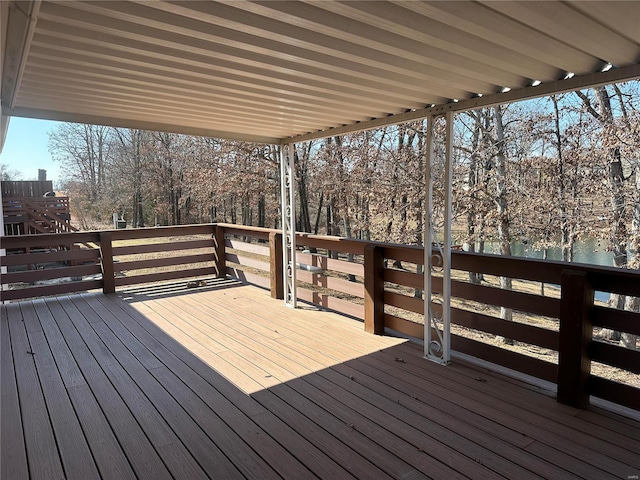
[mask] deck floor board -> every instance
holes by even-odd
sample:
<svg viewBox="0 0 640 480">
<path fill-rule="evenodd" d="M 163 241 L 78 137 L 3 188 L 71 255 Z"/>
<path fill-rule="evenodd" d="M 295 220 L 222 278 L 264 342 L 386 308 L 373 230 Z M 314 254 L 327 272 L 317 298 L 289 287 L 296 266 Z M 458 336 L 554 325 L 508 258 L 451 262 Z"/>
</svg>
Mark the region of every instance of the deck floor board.
<svg viewBox="0 0 640 480">
<path fill-rule="evenodd" d="M 365 334 L 361 322 L 306 306 L 292 311 L 270 297 L 265 290 L 231 281 L 209 281 L 209 287 L 191 289 L 181 284 L 129 288 L 117 294 L 85 293 L 2 305 L 2 465 L 1 480 L 53 478 L 296 479 L 384 479 L 587 479 L 632 478 L 640 473 L 640 422 L 598 408 L 582 411 L 558 404 L 548 392 L 458 360 L 446 369 L 423 360 L 421 347 L 402 339 Z"/>
</svg>

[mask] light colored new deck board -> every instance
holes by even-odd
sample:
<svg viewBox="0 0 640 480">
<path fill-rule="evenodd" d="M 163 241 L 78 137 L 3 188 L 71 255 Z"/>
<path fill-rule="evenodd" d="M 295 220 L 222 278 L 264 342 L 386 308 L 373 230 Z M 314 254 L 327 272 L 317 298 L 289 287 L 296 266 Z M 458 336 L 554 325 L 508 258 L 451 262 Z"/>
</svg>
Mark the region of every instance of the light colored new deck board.
<svg viewBox="0 0 640 480">
<path fill-rule="evenodd" d="M 314 323 L 313 318 L 301 319 L 296 315 L 296 321 L 292 322 L 288 320 L 291 310 L 272 300 L 257 297 L 252 304 L 253 308 L 245 313 L 247 319 L 254 323 L 258 323 L 279 333 L 289 338 L 293 331 L 296 338 L 313 340 L 323 352 L 331 353 L 337 361 L 347 359 L 359 354 L 367 354 L 378 349 L 402 342 L 403 340 L 395 339 L 388 337 L 381 337 L 374 342 L 370 342 L 372 336 L 365 333 L 361 323 L 351 321 L 357 325 L 357 329 L 347 333 L 338 329 L 334 331 L 329 322 L 335 318 L 340 325 L 344 319 L 335 313 L 314 311 L 300 311 L 301 316 L 305 313 L 315 315 L 317 319 Z M 339 338 L 353 339 L 348 342 L 335 341 Z M 215 306 L 217 298 L 209 301 Z"/>
<path fill-rule="evenodd" d="M 236 353 L 258 368 L 252 370 L 256 372 L 255 380 L 261 383 L 264 378 L 271 378 L 267 376 L 269 375 L 280 382 L 290 380 L 296 377 L 296 373 L 291 370 L 298 370 L 294 364 L 284 365 L 270 359 L 265 353 L 270 353 L 267 348 L 262 351 L 256 351 L 245 345 L 238 339 L 228 336 L 229 330 L 223 326 L 215 322 L 208 322 L 203 319 L 198 318 L 199 310 L 188 307 L 176 309 L 181 312 L 181 318 L 188 327 L 184 328 L 192 328 L 205 334 L 205 335 L 226 346 L 228 351 Z M 262 370 L 267 373 L 263 374 L 259 371 Z M 245 371 L 250 375 L 250 370 Z M 307 369 L 304 373 L 308 373 Z"/>
<path fill-rule="evenodd" d="M 213 326 L 215 330 L 214 335 L 220 335 L 224 338 L 239 342 L 242 346 L 248 348 L 279 365 L 288 368 L 289 372 L 297 376 L 304 375 L 324 366 L 293 350 L 283 349 L 281 344 L 268 336 L 261 336 L 261 332 L 252 333 L 252 325 L 245 325 L 240 322 L 229 320 L 225 315 L 213 315 L 212 308 L 208 307 L 202 310 L 208 320 L 206 327 Z M 187 311 L 188 305 L 182 303 L 178 306 Z M 233 351 L 238 351 L 234 344 L 228 347 Z M 283 337 L 278 332 L 277 337 Z"/>
<path fill-rule="evenodd" d="M 171 325 L 176 328 L 167 330 L 174 331 L 173 335 L 177 338 L 192 352 L 212 367 L 218 369 L 230 381 L 246 392 L 269 387 L 276 384 L 280 381 L 275 376 L 260 365 L 260 359 L 254 355 L 252 359 L 229 349 L 226 339 L 202 331 L 197 322 L 189 313 L 156 302 L 153 308 L 154 312 L 161 314 L 163 318 L 172 318 Z M 155 315 L 150 317 L 160 325 L 164 322 L 160 320 L 159 324 Z M 214 351 L 210 350 L 209 345 L 213 345 Z"/>
<path fill-rule="evenodd" d="M 355 335 L 361 340 L 353 347 L 373 348 L 378 347 L 383 348 L 388 345 L 391 337 L 364 335 L 364 327 L 362 322 L 350 319 L 337 313 L 301 303 L 299 308 L 295 310 L 296 314 L 296 325 L 300 327 L 308 326 L 313 331 L 323 331 L 329 333 L 334 333 L 337 337 Z M 247 290 L 247 294 L 243 298 L 252 308 L 248 309 L 252 316 L 262 316 L 270 320 L 277 316 L 284 319 L 291 315 L 291 310 L 283 305 L 281 301 L 272 301 L 267 293 L 258 291 L 254 292 Z M 234 307 L 229 298 L 220 298 L 216 297 L 215 301 L 223 305 L 228 304 L 230 308 Z"/>
<path fill-rule="evenodd" d="M 179 327 L 182 323 L 181 321 L 176 323 L 176 312 L 168 309 L 157 303 L 153 305 L 153 309 L 144 302 L 136 302 L 135 309 L 143 315 L 146 319 L 150 319 L 164 332 L 169 336 L 184 337 L 184 331 Z M 226 351 L 226 347 L 210 339 L 200 332 L 192 332 L 195 334 L 189 342 L 200 345 L 206 345 L 207 350 L 216 353 Z"/>
<path fill-rule="evenodd" d="M 163 332 L 175 339 L 190 352 L 196 356 L 210 367 L 216 369 L 228 380 L 244 392 L 248 392 L 263 388 L 261 384 L 259 384 L 252 378 L 255 374 L 250 375 L 246 372 L 257 367 L 234 352 L 228 351 L 226 347 L 212 340 L 208 342 L 205 335 L 187 325 L 183 325 L 179 328 L 169 321 L 160 313 L 162 309 L 157 306 L 147 314 L 149 320 Z M 262 376 L 267 375 L 266 371 L 262 371 Z M 170 310 L 166 315 L 171 317 Z M 273 379 L 274 384 L 278 381 Z"/>
</svg>

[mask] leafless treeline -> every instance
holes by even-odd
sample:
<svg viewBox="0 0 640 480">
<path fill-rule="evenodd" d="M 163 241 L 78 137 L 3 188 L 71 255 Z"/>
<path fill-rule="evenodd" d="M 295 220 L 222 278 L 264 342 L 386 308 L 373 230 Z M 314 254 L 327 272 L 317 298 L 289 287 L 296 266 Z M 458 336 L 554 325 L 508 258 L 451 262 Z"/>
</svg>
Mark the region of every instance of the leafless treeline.
<svg viewBox="0 0 640 480">
<path fill-rule="evenodd" d="M 564 258 L 570 261 L 576 239 L 595 235 L 609 240 L 617 264 L 638 267 L 638 240 L 640 233 L 640 170 L 638 166 L 640 85 L 638 81 L 458 114 L 455 121 L 454 212 L 458 238 L 478 251 L 486 238 L 499 241 L 502 254 L 509 254 L 510 239 L 525 239 L 540 246 L 561 246 Z M 162 133 L 65 123 L 50 135 L 50 151 L 66 170 L 67 185 L 83 222 L 108 221 L 114 211 L 121 214 L 135 226 L 219 221 L 276 227 L 279 219 L 279 179 L 277 147 Z M 424 122 L 418 122 L 297 145 L 298 230 L 404 243 L 422 242 L 424 199 Z M 439 179 L 440 164 L 436 160 L 436 193 L 442 191 Z M 442 134 L 438 124 L 436 136 Z"/>
<path fill-rule="evenodd" d="M 560 246 L 565 260 L 571 260 L 576 239 L 595 236 L 607 241 L 618 267 L 640 268 L 640 82 L 636 81 L 457 114 L 454 126 L 454 212 L 456 238 L 478 252 L 488 238 L 499 242 L 501 253 L 509 256 L 511 239 L 523 239 L 541 248 Z M 164 225 L 218 221 L 272 227 L 280 225 L 278 147 L 162 133 L 65 123 L 50 135 L 50 151 L 66 170 L 66 186 L 77 209 L 76 215 L 88 228 L 94 221 L 109 222 L 115 211 L 135 226 Z M 297 230 L 418 245 L 422 242 L 425 189 L 424 174 L 425 122 L 417 122 L 296 145 L 298 199 Z M 442 196 L 440 149 L 434 166 L 437 203 Z M 638 299 L 628 298 L 626 308 L 638 310 Z M 441 124 L 437 124 L 435 137 L 442 137 Z"/>
<path fill-rule="evenodd" d="M 638 165 L 640 82 L 632 82 L 532 101 L 457 114 L 455 122 L 454 211 L 458 232 L 465 230 L 464 241 L 479 249 L 485 239 L 523 238 L 542 246 L 561 245 L 565 259 L 571 259 L 574 240 L 583 236 L 603 236 L 609 240 L 619 266 L 629 251 L 637 249 L 640 179 Z M 279 219 L 279 179 L 277 147 L 163 133 L 64 123 L 50 135 L 50 151 L 63 167 L 69 189 L 85 222 L 108 221 L 114 211 L 123 214 L 134 226 L 219 221 L 276 227 Z M 419 122 L 296 145 L 299 212 L 297 225 L 299 230 L 397 242 L 420 243 L 422 239 L 424 188 L 424 122 Z M 436 194 L 442 188 L 436 177 Z M 433 165 L 438 178 L 440 164 Z"/>
</svg>

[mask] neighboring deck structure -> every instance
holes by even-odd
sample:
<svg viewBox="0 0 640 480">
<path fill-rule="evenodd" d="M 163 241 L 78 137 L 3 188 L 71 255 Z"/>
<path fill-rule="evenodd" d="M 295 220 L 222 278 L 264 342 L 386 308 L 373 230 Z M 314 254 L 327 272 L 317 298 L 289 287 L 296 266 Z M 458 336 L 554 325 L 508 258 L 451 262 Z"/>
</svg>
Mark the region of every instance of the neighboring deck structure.
<svg viewBox="0 0 640 480">
<path fill-rule="evenodd" d="M 422 359 L 422 347 L 403 339 L 365 334 L 361 322 L 308 306 L 294 311 L 271 299 L 267 291 L 231 280 L 209 280 L 206 287 L 191 289 L 179 283 L 123 290 L 117 294 L 87 293 L 10 303 L 2 306 L 2 479 L 91 478 L 261 479 L 354 478 L 587 479 L 637 478 L 640 472 L 640 422 L 596 409 L 580 410 L 561 404 L 543 391 L 457 360 L 445 369 Z"/>
<path fill-rule="evenodd" d="M 68 197 L 56 196 L 54 194 L 52 181 L 42 180 L 44 181 L 4 181 L 0 182 L 4 230 L 3 235 L 17 235 L 70 232 L 79 230 L 71 225 L 70 205 Z"/>
</svg>

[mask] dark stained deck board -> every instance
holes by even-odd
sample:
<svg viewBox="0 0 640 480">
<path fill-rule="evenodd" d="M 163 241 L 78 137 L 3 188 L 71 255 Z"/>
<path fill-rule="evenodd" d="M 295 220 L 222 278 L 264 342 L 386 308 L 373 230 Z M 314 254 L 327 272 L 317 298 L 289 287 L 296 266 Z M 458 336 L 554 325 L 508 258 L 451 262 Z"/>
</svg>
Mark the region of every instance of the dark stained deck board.
<svg viewBox="0 0 640 480">
<path fill-rule="evenodd" d="M 79 317 L 84 318 L 69 299 L 50 300 L 47 302 L 55 322 L 55 326 L 51 325 L 49 335 L 54 336 L 57 329 L 63 337 L 80 370 L 87 383 L 94 401 L 100 408 L 104 418 L 100 420 L 93 418 L 95 422 L 100 421 L 100 426 L 104 427 L 106 422 L 127 458 L 133 473 L 139 478 L 150 478 L 167 479 L 172 478 L 167 468 L 122 398 L 113 386 L 73 324 L 72 318 Z M 89 392 L 77 391 L 78 387 L 69 387 L 72 398 Z M 106 433 L 100 439 L 108 444 L 109 440 Z M 98 458 L 99 454 L 94 453 Z"/>
<path fill-rule="evenodd" d="M 20 413 L 20 409 L 9 329 L 7 318 L 7 309 L 5 305 L 1 305 L 0 344 L 0 360 L 1 364 L 0 377 L 0 397 L 0 417 L 1 421 L 0 438 L 0 477 L 10 479 L 27 478 L 29 474 L 26 453 L 24 446 L 24 437 Z"/>
<path fill-rule="evenodd" d="M 46 310 L 46 305 L 38 303 L 38 308 L 34 308 L 33 303 L 26 302 L 21 304 L 24 317 L 30 319 L 34 323 L 26 328 L 41 387 L 46 403 L 66 477 L 69 479 L 88 480 L 99 478 L 99 473 L 78 418 L 65 387 L 37 316 L 37 310 Z"/>
<path fill-rule="evenodd" d="M 219 304 L 216 306 L 219 307 Z"/>
<path fill-rule="evenodd" d="M 517 470 L 518 469 L 510 471 L 503 471 L 504 474 L 509 477 L 519 476 L 521 478 L 529 478 L 527 476 L 528 472 L 521 469 Z M 439 434 L 437 433 L 432 437 L 436 440 L 432 440 L 432 443 L 435 442 L 435 448 L 439 447 L 439 442 L 442 438 L 437 438 L 449 433 L 445 430 L 442 430 Z M 452 463 L 455 463 L 458 468 L 467 461 L 468 463 L 469 459 L 467 457 L 463 456 L 455 459 Z M 479 476 L 478 467 L 477 462 L 472 462 L 466 467 L 472 469 L 475 475 Z M 262 345 L 268 345 L 271 340 L 267 338 L 262 338 Z M 491 455 L 489 452 L 484 452 L 484 455 L 477 455 L 478 459 L 482 456 L 486 457 Z M 243 343 L 248 342 L 253 342 L 253 340 L 249 338 L 243 339 Z M 265 351 L 260 352 L 263 356 L 274 352 Z M 411 449 L 415 449 L 417 447 L 409 445 L 406 445 L 405 448 Z M 504 461 L 500 462 L 500 459 L 498 459 L 497 463 L 501 463 L 511 465 L 511 463 Z M 487 476 L 484 478 L 490 478 L 494 475 L 490 472 L 487 472 Z M 299 372 L 299 375 L 303 375 L 309 373 L 308 369 L 307 371 Z M 401 429 L 400 430 L 399 439 L 403 437 L 403 433 Z M 221 318 L 215 325 L 219 325 L 222 320 Z M 404 428 L 410 428 L 408 423 Z M 443 466 L 440 464 L 440 470 L 443 470 Z M 233 333 L 227 330 L 226 333 L 227 334 Z M 448 473 L 447 476 L 451 477 L 451 473 Z M 396 443 L 403 443 L 401 440 Z M 425 450 L 428 451 L 429 449 L 425 447 Z M 219 307 L 219 304 L 216 304 L 216 307 Z M 319 422 L 319 425 L 322 425 L 322 422 Z M 398 425 L 401 425 L 401 422 L 398 422 Z M 229 348 L 235 349 L 233 346 Z M 271 345 L 272 349 L 275 346 Z M 537 477 L 529 477 L 532 478 L 539 478 Z M 328 366 L 326 364 L 322 366 Z M 316 364 L 315 367 L 319 367 Z M 362 450 L 366 452 L 366 449 Z M 568 478 L 568 474 L 566 477 Z"/>
<path fill-rule="evenodd" d="M 378 369 L 367 362 L 355 360 L 349 367 L 341 366 L 336 369 L 369 389 L 380 393 L 391 399 L 396 399 L 409 410 L 417 412 L 447 429 L 461 434 L 467 438 L 478 441 L 496 454 L 508 456 L 511 460 L 525 468 L 529 468 L 541 476 L 551 479 L 562 478 L 577 478 L 567 470 L 563 470 L 544 460 L 531 455 L 522 455 L 522 449 L 526 449 L 534 440 L 494 423 L 495 427 L 491 429 L 491 422 L 473 411 L 473 404 L 468 409 L 439 397 L 431 391 L 428 385 L 418 387 L 405 382 L 403 378 Z M 584 470 L 588 472 L 594 470 L 590 467 Z M 394 387 L 390 390 L 387 386 Z"/>
<path fill-rule="evenodd" d="M 283 448 L 292 453 L 294 457 L 304 458 L 307 469 L 298 470 L 297 466 L 299 462 L 288 459 L 278 447 L 270 444 L 270 436 L 261 440 L 261 445 L 272 448 L 270 455 L 277 454 L 278 468 L 283 469 L 283 478 L 309 478 L 312 471 L 321 478 L 346 478 L 347 472 L 339 466 L 323 452 L 317 449 L 288 425 L 280 421 L 273 413 L 266 410 L 259 403 L 227 381 L 219 372 L 210 368 L 206 362 L 214 356 L 214 351 L 200 350 L 198 359 L 182 347 L 183 343 L 178 343 L 178 339 L 188 344 L 190 340 L 186 335 L 180 337 L 175 330 L 171 330 L 176 336 L 168 336 L 158 325 L 158 315 L 153 315 L 155 323 L 149 322 L 147 318 L 141 315 L 136 315 L 137 311 L 128 310 L 129 315 L 138 325 L 139 337 L 145 337 L 155 344 L 154 351 L 161 351 L 157 346 L 161 345 L 169 358 L 173 357 L 202 378 L 207 384 L 214 385 L 221 395 L 236 409 L 274 438 Z M 230 413 L 233 421 L 241 420 L 241 416 L 234 411 Z M 129 324 L 130 329 L 135 324 Z M 100 297 L 101 302 L 106 298 Z M 176 368 L 175 363 L 171 368 Z M 141 311 L 147 311 L 141 307 Z"/>
<path fill-rule="evenodd" d="M 514 428 L 523 433 L 558 450 L 581 459 L 595 468 L 599 468 L 619 476 L 631 469 L 638 460 L 638 456 L 628 451 L 621 445 L 615 445 L 566 427 L 537 413 L 531 413 L 528 406 L 511 404 L 509 397 L 500 398 L 495 397 L 490 387 L 484 388 L 485 384 L 460 375 L 449 378 L 450 371 L 436 377 L 427 375 L 417 365 L 403 364 L 400 368 L 410 369 L 412 374 L 408 377 L 409 381 L 431 380 L 432 384 L 431 389 L 449 400 L 473 410 L 500 424 Z M 555 408 L 555 401 L 551 399 L 549 408 Z M 628 463 L 621 462 L 617 457 L 624 458 Z M 387 364 L 394 360 L 386 359 Z M 373 362 L 374 358 L 365 360 Z"/>
<path fill-rule="evenodd" d="M 102 322 L 96 321 L 90 310 L 79 301 L 77 296 L 62 298 L 61 303 L 66 312 L 70 312 L 71 328 L 75 328 L 92 357 L 91 363 L 96 363 L 106 377 L 106 390 L 113 390 L 112 401 L 119 403 L 117 410 L 109 406 L 115 415 L 126 415 L 130 418 L 131 428 L 137 431 L 138 426 L 156 451 L 155 455 L 148 451 L 143 451 L 144 456 L 139 463 L 157 460 L 153 464 L 149 463 L 148 467 L 159 471 L 165 478 L 164 466 L 176 477 L 189 474 L 189 478 L 207 478 L 205 473 L 146 396 L 144 391 L 134 382 L 116 358 L 111 353 L 93 329 L 92 324 Z M 165 456 L 160 454 L 160 448 L 170 446 L 171 455 Z M 84 313 L 93 321 L 90 322 L 84 318 Z M 124 400 L 124 405 L 117 401 L 118 397 Z M 159 458 L 164 464 L 155 464 Z M 112 391 L 102 392 L 108 396 Z"/>
<path fill-rule="evenodd" d="M 54 440 L 49 459 L 32 458 L 37 450 L 29 449 L 27 427 L 33 429 L 34 420 L 24 416 L 38 404 L 53 405 L 61 396 L 72 424 L 83 429 L 72 441 L 84 443 L 103 478 L 206 478 L 306 478 L 448 478 L 608 479 L 638 475 L 640 467 L 637 451 L 640 422 L 595 409 L 585 412 L 557 404 L 554 399 L 512 379 L 458 361 L 446 369 L 423 360 L 421 347 L 403 340 L 364 334 L 362 323 L 310 307 L 290 311 L 263 290 L 228 281 L 205 289 L 135 288 L 119 295 L 94 294 L 71 295 L 3 306 L 2 331 L 3 380 L 2 438 L 22 426 L 4 422 L 10 411 L 23 408 L 24 450 L 33 478 L 48 478 L 34 473 L 34 468 L 61 468 L 64 462 L 57 442 L 61 434 L 45 408 L 38 421 Z M 4 472 L 27 467 L 15 448 L 7 453 L 3 445 L 2 479 L 15 478 Z M 43 358 L 18 358 L 15 348 L 33 344 Z M 23 402 L 20 387 L 33 389 L 36 397 Z M 109 456 L 115 460 L 113 470 L 105 470 Z M 99 451 L 101 436 L 107 443 L 101 458 Z M 74 459 L 82 466 L 87 459 Z"/>
<path fill-rule="evenodd" d="M 361 370 L 339 368 L 320 373 L 326 380 L 346 388 L 359 398 L 374 405 L 382 410 L 392 412 L 391 417 L 402 421 L 427 434 L 437 441 L 448 439 L 445 443 L 456 446 L 462 451 L 475 453 L 475 458 L 482 459 L 482 464 L 508 478 L 531 478 L 529 472 L 534 472 L 538 476 L 552 480 L 561 478 L 572 479 L 578 478 L 570 473 L 554 467 L 526 452 L 520 447 L 511 444 L 493 435 L 491 431 L 482 430 L 448 415 L 447 410 L 435 411 L 423 408 L 419 399 L 401 395 L 402 385 L 393 386 L 375 381 L 376 373 L 370 370 L 367 375 Z M 399 402 L 405 409 L 396 409 L 394 404 Z M 505 457 L 511 461 L 505 462 Z"/>
<path fill-rule="evenodd" d="M 159 419 L 154 423 L 161 422 L 166 425 L 166 431 L 183 443 L 190 444 L 188 450 L 204 472 L 208 473 L 210 477 L 224 479 L 239 478 L 240 474 L 236 467 L 213 442 L 171 395 L 153 376 L 123 342 L 128 339 L 121 339 L 112 332 L 104 321 L 91 323 L 91 328 L 118 362 L 123 371 L 144 395 L 149 403 L 147 410 L 154 409 Z M 72 299 L 77 306 L 88 307 L 79 296 Z M 156 368 L 160 366 L 158 361 Z"/>
<path fill-rule="evenodd" d="M 564 476 L 566 478 L 575 478 L 567 471 L 563 471 L 559 469 L 548 466 L 547 478 L 560 478 L 560 476 Z M 525 465 L 529 465 L 529 469 L 533 466 L 537 466 L 536 472 L 538 468 L 542 469 L 543 466 L 541 461 L 535 458 L 531 455 L 528 456 L 524 455 L 520 455 L 523 457 L 522 461 Z M 523 447 L 531 443 L 534 440 L 528 439 L 522 434 L 524 444 L 520 446 Z M 464 430 L 466 426 L 460 425 L 456 430 Z M 598 476 L 597 471 L 593 470 L 595 472 L 594 477 Z M 489 422 L 489 428 L 493 422 Z M 412 352 L 414 355 L 415 357 L 415 352 Z M 535 395 L 539 397 L 541 395 Z M 418 360 L 421 362 L 423 360 Z M 492 424 L 495 426 L 495 423 Z"/>
<path fill-rule="evenodd" d="M 598 425 L 608 430 L 613 431 L 629 438 L 640 441 L 640 428 L 637 423 L 627 419 L 621 419 L 618 415 L 610 416 L 610 412 L 601 408 L 594 407 L 592 410 L 582 410 L 576 413 L 574 417 L 582 419 L 589 425 Z"/>
<path fill-rule="evenodd" d="M 23 425 L 26 452 L 30 475 L 34 478 L 63 478 L 64 472 L 61 459 L 57 447 L 46 404 L 37 373 L 35 363 L 28 340 L 20 304 L 8 304 L 7 309 L 7 317 L 11 339 L 15 372 L 20 402 L 20 412 Z"/>
<path fill-rule="evenodd" d="M 188 432 L 190 440 L 195 440 L 204 449 L 205 455 L 213 457 L 211 461 L 215 462 L 217 468 L 228 460 L 247 477 L 270 479 L 280 477 L 261 457 L 256 456 L 249 445 L 217 415 L 215 405 L 211 408 L 180 380 L 155 354 L 152 359 L 147 358 L 151 353 L 116 317 L 113 313 L 94 297 L 86 301 L 100 316 L 111 331 L 142 365 L 145 358 L 149 364 L 145 365 L 151 375 L 156 379 L 151 388 L 163 387 L 173 398 L 176 402 L 171 410 L 171 414 L 175 415 L 180 405 L 190 417 L 176 418 L 176 424 L 181 428 L 190 423 L 192 431 Z M 237 476 L 236 470 L 231 470 L 230 478 Z M 223 478 L 219 473 L 215 472 L 215 478 Z M 204 468 L 208 472 L 213 472 L 214 468 Z M 219 457 L 215 458 L 213 454 L 219 452 Z M 210 442 L 206 437 L 208 431 Z M 112 337 L 112 342 L 117 339 Z"/>
<path fill-rule="evenodd" d="M 38 318 L 53 356 L 48 360 L 48 364 L 54 365 L 52 361 L 55 357 L 55 365 L 58 370 L 85 436 L 101 476 L 107 478 L 134 479 L 135 475 L 129 462 L 91 390 L 87 384 L 66 342 L 55 321 L 51 312 L 43 300 L 34 302 Z"/>
<path fill-rule="evenodd" d="M 455 375 L 457 365 L 435 378 L 445 380 L 456 379 L 455 383 L 449 382 L 445 385 L 454 385 L 463 392 L 467 394 L 473 390 L 478 392 L 493 405 L 506 413 L 510 412 L 519 418 L 559 436 L 631 466 L 640 469 L 640 457 L 637 453 L 640 449 L 640 443 L 629 439 L 611 430 L 594 425 L 575 417 L 578 410 L 555 402 L 543 404 L 538 403 L 545 398 L 526 388 L 513 389 L 509 387 L 510 383 L 504 383 L 500 386 L 500 379 L 483 382 L 478 382 L 474 377 L 466 375 Z M 602 460 L 596 455 L 591 458 L 595 462 Z M 420 371 L 421 376 L 425 376 L 425 371 Z"/>
</svg>

